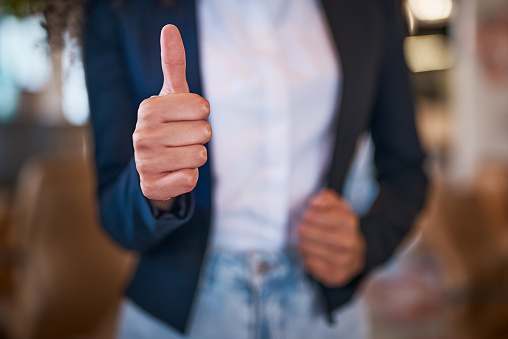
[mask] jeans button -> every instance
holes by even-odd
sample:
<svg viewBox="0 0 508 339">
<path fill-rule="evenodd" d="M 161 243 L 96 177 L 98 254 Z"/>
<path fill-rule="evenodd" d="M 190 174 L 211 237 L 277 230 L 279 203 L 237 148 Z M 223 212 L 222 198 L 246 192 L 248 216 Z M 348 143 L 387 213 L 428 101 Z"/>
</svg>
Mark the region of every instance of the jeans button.
<svg viewBox="0 0 508 339">
<path fill-rule="evenodd" d="M 270 264 L 264 261 L 262 261 L 262 262 L 258 264 L 257 269 L 257 273 L 261 275 L 262 275 L 269 271 L 270 267 Z"/>
</svg>

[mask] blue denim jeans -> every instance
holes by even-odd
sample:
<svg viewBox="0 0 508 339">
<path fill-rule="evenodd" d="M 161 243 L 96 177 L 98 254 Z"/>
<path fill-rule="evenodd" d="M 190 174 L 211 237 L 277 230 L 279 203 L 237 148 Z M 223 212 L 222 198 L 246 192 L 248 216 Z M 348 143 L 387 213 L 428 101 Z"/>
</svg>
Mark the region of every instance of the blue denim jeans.
<svg viewBox="0 0 508 339">
<path fill-rule="evenodd" d="M 319 290 L 306 276 L 298 256 L 292 252 L 265 253 L 261 252 L 242 253 L 223 251 L 214 251 L 208 255 L 204 269 L 189 328 L 189 333 L 185 336 L 178 333 L 166 324 L 147 313 L 131 301 L 126 300 L 123 305 L 119 324 L 118 339 L 145 339 L 150 338 L 165 339 L 186 338 L 255 339 L 286 338 L 291 339 L 306 338 L 363 339 L 367 338 L 367 327 L 362 302 L 357 298 L 334 313 L 335 324 L 328 323 L 317 301 Z"/>
</svg>

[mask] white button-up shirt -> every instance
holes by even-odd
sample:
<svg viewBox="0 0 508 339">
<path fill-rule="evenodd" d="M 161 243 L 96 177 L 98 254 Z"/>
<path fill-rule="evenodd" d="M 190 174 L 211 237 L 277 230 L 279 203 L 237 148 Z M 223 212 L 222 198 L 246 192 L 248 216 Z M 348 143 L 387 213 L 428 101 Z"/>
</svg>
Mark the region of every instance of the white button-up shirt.
<svg viewBox="0 0 508 339">
<path fill-rule="evenodd" d="M 211 108 L 210 120 L 213 132 L 211 143 L 214 180 L 212 246 L 234 250 L 278 250 L 292 245 L 295 241 L 294 232 L 309 198 L 323 186 L 323 175 L 329 164 L 334 135 L 333 126 L 335 109 L 339 103 L 340 70 L 337 53 L 319 2 L 315 0 L 200 0 L 198 13 L 200 53 L 204 95 L 210 102 Z"/>
</svg>

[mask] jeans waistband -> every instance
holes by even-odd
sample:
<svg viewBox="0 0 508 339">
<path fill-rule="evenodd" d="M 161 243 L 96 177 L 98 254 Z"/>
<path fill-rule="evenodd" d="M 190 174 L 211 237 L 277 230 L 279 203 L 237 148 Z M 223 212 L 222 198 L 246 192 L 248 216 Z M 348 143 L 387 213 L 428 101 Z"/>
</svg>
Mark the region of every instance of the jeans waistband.
<svg viewBox="0 0 508 339">
<path fill-rule="evenodd" d="M 240 286 L 244 287 L 248 285 L 252 287 L 261 287 L 281 283 L 286 284 L 291 281 L 296 281 L 305 275 L 302 267 L 300 254 L 293 250 L 286 250 L 274 252 L 253 251 L 245 252 L 239 252 L 220 249 L 214 249 L 208 252 L 205 260 L 204 277 L 206 281 L 220 281 L 223 285 L 231 287 Z"/>
</svg>

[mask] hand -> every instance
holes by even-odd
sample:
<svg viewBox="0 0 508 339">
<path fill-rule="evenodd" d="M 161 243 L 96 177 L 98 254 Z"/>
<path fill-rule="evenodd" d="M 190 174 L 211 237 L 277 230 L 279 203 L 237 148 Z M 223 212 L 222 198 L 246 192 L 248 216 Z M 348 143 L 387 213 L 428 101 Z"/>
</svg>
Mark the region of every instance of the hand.
<svg viewBox="0 0 508 339">
<path fill-rule="evenodd" d="M 328 287 L 339 287 L 347 283 L 363 270 L 365 253 L 365 242 L 359 227 L 359 218 L 352 210 L 348 204 L 341 196 L 331 189 L 325 189 L 312 198 L 300 224 L 298 228 L 298 233 L 300 241 L 298 248 L 303 257 L 304 267 L 313 277 Z"/>
<path fill-rule="evenodd" d="M 210 109 L 208 101 L 198 95 L 189 93 L 185 72 L 186 64 L 184 46 L 178 29 L 172 25 L 167 25 L 161 31 L 161 58 L 164 77 L 164 83 L 159 95 L 144 100 L 139 107 L 137 124 L 133 135 L 134 155 L 142 192 L 157 208 L 168 211 L 172 203 L 171 198 L 192 191 L 198 182 L 198 167 L 202 166 L 207 160 L 207 151 L 203 145 L 211 139 L 211 125 L 205 119 L 209 116 Z"/>
</svg>

